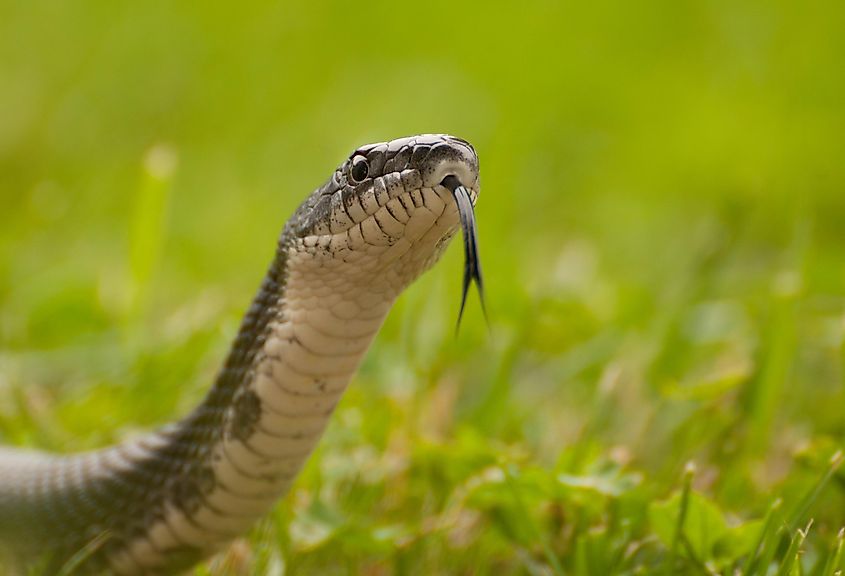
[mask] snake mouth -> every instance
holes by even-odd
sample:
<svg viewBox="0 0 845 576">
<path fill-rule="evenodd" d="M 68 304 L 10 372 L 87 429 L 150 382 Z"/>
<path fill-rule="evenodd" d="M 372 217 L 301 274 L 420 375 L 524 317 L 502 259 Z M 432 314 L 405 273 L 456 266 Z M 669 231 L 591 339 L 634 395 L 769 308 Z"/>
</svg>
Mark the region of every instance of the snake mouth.
<svg viewBox="0 0 845 576">
<path fill-rule="evenodd" d="M 363 146 L 357 149 L 337 168 L 332 178 L 302 204 L 292 220 L 287 238 L 302 244 L 301 251 L 319 259 L 327 267 L 346 265 L 353 268 L 349 275 L 389 283 L 392 291 L 396 293 L 436 262 L 460 225 L 465 257 L 461 302 L 457 325 L 461 322 L 471 285 L 476 284 L 484 311 L 483 286 L 474 206 L 479 194 L 479 164 L 475 149 L 465 140 L 442 134 L 428 134 Z"/>
</svg>

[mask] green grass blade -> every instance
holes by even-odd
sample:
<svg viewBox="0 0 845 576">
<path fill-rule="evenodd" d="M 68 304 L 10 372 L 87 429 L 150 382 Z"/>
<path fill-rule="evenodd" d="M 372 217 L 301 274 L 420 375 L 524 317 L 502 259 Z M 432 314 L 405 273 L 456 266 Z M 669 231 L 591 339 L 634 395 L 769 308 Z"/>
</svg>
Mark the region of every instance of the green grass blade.
<svg viewBox="0 0 845 576">
<path fill-rule="evenodd" d="M 140 313 L 149 296 L 150 282 L 161 255 L 166 234 L 166 216 L 172 179 L 177 163 L 176 151 L 165 145 L 157 145 L 150 149 L 145 158 L 141 180 L 137 189 L 129 231 L 129 269 L 131 277 L 129 310 L 134 314 Z"/>
<path fill-rule="evenodd" d="M 845 454 L 841 451 L 837 451 L 830 459 L 828 468 L 822 476 L 813 487 L 802 499 L 793 511 L 787 525 L 791 532 L 797 530 L 797 526 L 801 524 L 806 515 L 821 493 L 839 468 L 845 458 Z"/>
<path fill-rule="evenodd" d="M 832 552 L 828 557 L 826 564 L 821 576 L 836 576 L 837 574 L 841 574 L 842 568 L 843 546 L 845 543 L 845 528 L 839 530 L 836 543 Z"/>
<path fill-rule="evenodd" d="M 758 556 L 764 548 L 764 545 L 770 542 L 770 538 L 776 538 L 778 532 L 771 529 L 775 524 L 774 519 L 776 513 L 780 510 L 782 503 L 782 499 L 777 499 L 772 504 L 767 512 L 757 540 L 753 548 L 752 552 L 748 557 L 741 573 L 744 576 L 751 576 L 756 573 L 755 562 Z"/>
<path fill-rule="evenodd" d="M 677 521 L 670 548 L 668 560 L 665 568 L 667 574 L 672 574 L 674 571 L 678 547 L 683 539 L 683 532 L 688 508 L 692 485 L 692 480 L 695 473 L 695 467 L 694 463 L 690 462 L 685 466 L 683 481 L 681 498 L 679 512 Z"/>
<path fill-rule="evenodd" d="M 514 480 L 515 476 L 515 467 L 512 464 L 505 469 L 505 475 L 506 481 L 510 489 L 515 503 L 527 526 L 529 526 L 534 536 L 540 544 L 545 558 L 552 570 L 555 576 L 564 576 L 565 573 L 548 540 L 540 529 L 535 523 L 531 517 L 529 510 L 521 496 L 519 488 Z"/>
<path fill-rule="evenodd" d="M 71 576 L 81 566 L 83 562 L 98 550 L 110 537 L 109 532 L 103 532 L 93 539 L 83 548 L 75 554 L 65 563 L 57 574 L 57 576 Z"/>
<path fill-rule="evenodd" d="M 789 546 L 776 574 L 776 576 L 789 576 L 794 573 L 796 567 L 800 561 L 801 548 L 812 524 L 812 522 L 803 530 L 798 530 L 794 533 Z M 798 566 L 799 573 L 800 575 L 800 566 Z"/>
</svg>

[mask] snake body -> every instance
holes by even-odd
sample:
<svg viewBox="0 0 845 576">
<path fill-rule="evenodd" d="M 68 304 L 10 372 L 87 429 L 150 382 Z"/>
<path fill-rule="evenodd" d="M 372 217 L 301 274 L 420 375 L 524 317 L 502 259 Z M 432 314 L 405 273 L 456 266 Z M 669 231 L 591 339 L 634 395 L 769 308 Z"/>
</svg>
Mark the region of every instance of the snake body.
<svg viewBox="0 0 845 576">
<path fill-rule="evenodd" d="M 450 175 L 468 189 L 474 202 L 478 192 L 478 159 L 468 142 L 446 135 L 423 135 L 360 147 L 336 169 L 328 181 L 309 196 L 286 223 L 271 264 L 213 386 L 199 405 L 181 420 L 138 438 L 93 452 L 63 456 L 6 448 L 0 449 L 0 549 L 5 551 L 4 561 L 26 566 L 34 560 L 48 573 L 55 573 L 72 558 L 81 559 L 76 573 L 168 574 L 189 568 L 247 530 L 285 493 L 316 445 L 340 397 L 392 305 L 402 290 L 436 261 L 460 225 L 455 200 L 443 181 Z"/>
</svg>

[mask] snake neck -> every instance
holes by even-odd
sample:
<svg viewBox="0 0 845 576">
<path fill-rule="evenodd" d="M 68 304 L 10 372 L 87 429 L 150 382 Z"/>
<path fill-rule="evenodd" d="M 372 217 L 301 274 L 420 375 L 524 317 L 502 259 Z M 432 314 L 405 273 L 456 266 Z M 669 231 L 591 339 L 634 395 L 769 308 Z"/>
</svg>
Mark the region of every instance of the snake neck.
<svg viewBox="0 0 845 576">
<path fill-rule="evenodd" d="M 293 250 L 285 251 L 284 235 L 277 255 L 240 329 L 224 366 L 205 400 L 185 419 L 147 439 L 127 469 L 167 467 L 169 462 L 188 462 L 160 492 L 159 499 L 145 515 L 147 521 L 126 544 L 109 556 L 110 567 L 120 572 L 139 572 L 187 565 L 204 556 L 254 524 L 289 487 L 318 442 L 335 407 L 394 301 L 393 290 L 386 284 L 372 291 L 373 284 L 359 287 L 348 281 L 332 286 L 331 274 L 319 274 L 320 263 Z M 160 471 L 162 479 L 174 470 Z"/>
<path fill-rule="evenodd" d="M 347 280 L 334 286 L 330 274 L 319 274 L 320 262 L 284 247 L 284 240 L 242 324 L 223 367 L 205 399 L 186 418 L 150 434 L 95 452 L 56 459 L 46 457 L 20 461 L 21 471 L 45 480 L 26 489 L 32 494 L 9 494 L 9 502 L 42 502 L 42 508 L 5 509 L 7 523 L 0 519 L 0 533 L 19 531 L 23 539 L 56 543 L 56 566 L 93 540 L 103 539 L 84 563 L 84 573 L 106 571 L 124 574 L 171 573 L 191 566 L 252 526 L 285 493 L 318 442 L 335 407 L 395 299 L 393 287 L 375 281 L 363 286 Z"/>
</svg>

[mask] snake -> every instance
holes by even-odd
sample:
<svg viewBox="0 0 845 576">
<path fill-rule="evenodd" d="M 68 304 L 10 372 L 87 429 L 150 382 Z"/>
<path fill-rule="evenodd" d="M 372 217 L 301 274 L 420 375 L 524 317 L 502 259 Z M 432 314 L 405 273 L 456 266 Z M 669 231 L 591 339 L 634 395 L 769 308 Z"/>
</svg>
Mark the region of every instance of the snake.
<svg viewBox="0 0 845 576">
<path fill-rule="evenodd" d="M 306 198 L 285 223 L 268 270 L 242 322 L 221 369 L 203 399 L 185 417 L 143 434 L 94 451 L 62 455 L 15 447 L 0 447 L 0 559 L 8 569 L 47 574 L 71 571 L 75 574 L 170 574 L 183 572 L 215 553 L 262 518 L 288 490 L 319 441 L 334 410 L 398 295 L 441 257 L 451 238 L 462 228 L 466 254 L 461 314 L 470 282 L 482 289 L 473 208 L 479 193 L 478 154 L 466 140 L 443 134 L 425 134 L 360 146 L 336 168 L 329 179 Z"/>
</svg>

